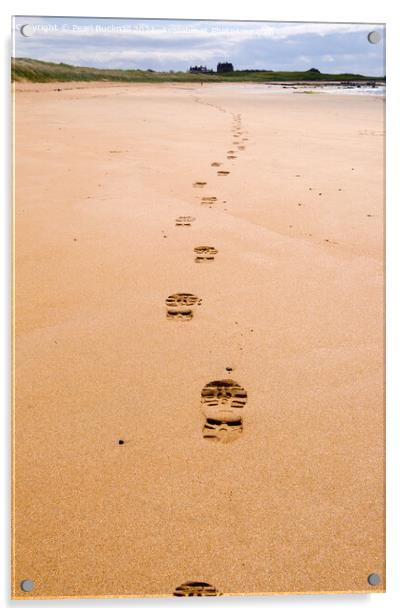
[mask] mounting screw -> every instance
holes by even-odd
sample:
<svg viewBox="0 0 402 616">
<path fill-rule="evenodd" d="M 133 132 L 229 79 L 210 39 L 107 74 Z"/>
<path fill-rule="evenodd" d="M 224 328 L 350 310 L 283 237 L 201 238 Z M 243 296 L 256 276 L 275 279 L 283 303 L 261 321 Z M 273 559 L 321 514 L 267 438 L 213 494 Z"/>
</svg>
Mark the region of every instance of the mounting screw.
<svg viewBox="0 0 402 616">
<path fill-rule="evenodd" d="M 380 584 L 381 582 L 381 578 L 379 574 L 375 573 L 371 573 L 368 577 L 367 580 L 370 586 L 376 586 Z"/>
<path fill-rule="evenodd" d="M 367 36 L 368 41 L 372 44 L 377 44 L 380 42 L 381 38 L 381 36 L 379 32 L 377 31 L 371 31 Z"/>
<path fill-rule="evenodd" d="M 32 580 L 26 579 L 21 581 L 20 586 L 21 590 L 25 591 L 23 592 L 28 592 L 32 591 L 34 587 L 34 583 Z"/>
</svg>

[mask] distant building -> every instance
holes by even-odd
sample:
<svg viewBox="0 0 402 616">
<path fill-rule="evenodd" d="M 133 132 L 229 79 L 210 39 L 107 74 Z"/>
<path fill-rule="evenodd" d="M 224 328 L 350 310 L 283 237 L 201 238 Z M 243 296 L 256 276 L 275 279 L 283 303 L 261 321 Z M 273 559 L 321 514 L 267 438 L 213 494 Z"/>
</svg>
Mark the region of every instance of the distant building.
<svg viewBox="0 0 402 616">
<path fill-rule="evenodd" d="M 217 73 L 230 72 L 231 72 L 234 70 L 233 65 L 232 63 L 226 62 L 221 62 L 217 64 Z"/>
<path fill-rule="evenodd" d="M 205 66 L 200 65 L 200 66 L 194 65 L 196 66 L 190 66 L 189 71 L 191 73 L 211 74 L 213 74 L 213 71 Z"/>
</svg>

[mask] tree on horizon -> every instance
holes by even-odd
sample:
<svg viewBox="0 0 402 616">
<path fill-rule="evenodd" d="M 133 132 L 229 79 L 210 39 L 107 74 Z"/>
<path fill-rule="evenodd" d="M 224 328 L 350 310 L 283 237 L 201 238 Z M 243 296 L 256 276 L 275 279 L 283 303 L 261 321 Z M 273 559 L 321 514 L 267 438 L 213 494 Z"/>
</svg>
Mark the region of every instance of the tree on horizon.
<svg viewBox="0 0 402 616">
<path fill-rule="evenodd" d="M 233 72 L 234 68 L 232 63 L 228 62 L 219 62 L 217 65 L 217 71 L 218 73 L 227 72 Z"/>
</svg>

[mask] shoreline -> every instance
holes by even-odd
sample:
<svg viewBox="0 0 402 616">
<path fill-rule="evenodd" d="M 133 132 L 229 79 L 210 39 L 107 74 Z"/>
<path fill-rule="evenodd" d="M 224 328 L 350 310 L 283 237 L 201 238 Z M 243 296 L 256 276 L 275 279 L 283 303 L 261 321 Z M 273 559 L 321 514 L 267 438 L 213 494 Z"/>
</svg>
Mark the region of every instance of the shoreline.
<svg viewBox="0 0 402 616">
<path fill-rule="evenodd" d="M 142 82 L 138 81 L 128 82 L 106 81 L 77 81 L 73 80 L 65 81 L 53 81 L 39 82 L 18 80 L 11 82 L 11 87 L 15 92 L 54 91 L 96 88 L 103 89 L 115 87 L 120 88 L 141 87 L 182 88 L 192 89 L 207 88 L 218 88 L 227 86 L 231 87 L 238 86 L 248 86 L 269 91 L 275 88 L 288 89 L 297 89 L 306 87 L 316 89 L 322 88 L 324 90 L 332 88 L 338 88 L 349 92 L 353 90 L 360 91 L 365 88 L 365 84 L 353 85 L 343 85 L 342 82 L 318 82 L 314 81 L 296 82 L 286 82 L 280 81 L 267 83 L 251 81 L 215 82 L 204 82 L 203 84 L 191 81 L 187 82 L 183 81 L 162 82 Z M 377 88 L 386 88 L 386 84 L 380 81 L 374 89 L 369 86 L 371 93 L 381 96 Z"/>
</svg>

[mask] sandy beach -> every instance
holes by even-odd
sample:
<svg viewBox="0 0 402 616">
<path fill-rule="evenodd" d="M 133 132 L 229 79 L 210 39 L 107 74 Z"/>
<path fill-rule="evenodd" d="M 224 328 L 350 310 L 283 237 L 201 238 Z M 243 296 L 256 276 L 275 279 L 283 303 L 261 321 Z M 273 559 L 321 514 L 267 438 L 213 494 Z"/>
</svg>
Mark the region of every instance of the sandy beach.
<svg viewBox="0 0 402 616">
<path fill-rule="evenodd" d="M 13 598 L 27 598 L 18 586 L 23 578 L 36 581 L 29 598 L 88 596 L 169 596 L 188 580 L 207 583 L 223 594 L 303 592 L 383 592 L 385 587 L 384 542 L 384 413 L 383 302 L 384 100 L 379 96 L 264 89 L 255 85 L 89 84 L 77 87 L 71 84 L 17 84 L 15 96 L 15 280 L 14 551 Z M 226 424 L 213 415 L 211 383 L 218 381 L 218 395 L 228 398 Z M 382 584 L 369 588 L 366 578 L 372 571 L 381 574 Z"/>
</svg>

